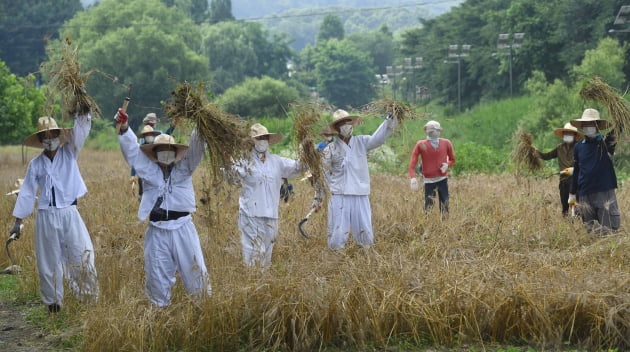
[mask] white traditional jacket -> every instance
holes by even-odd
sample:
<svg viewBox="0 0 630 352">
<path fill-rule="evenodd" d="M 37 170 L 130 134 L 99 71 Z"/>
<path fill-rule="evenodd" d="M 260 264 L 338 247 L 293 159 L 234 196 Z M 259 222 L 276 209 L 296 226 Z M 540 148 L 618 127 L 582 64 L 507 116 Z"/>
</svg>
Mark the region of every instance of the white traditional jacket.
<svg viewBox="0 0 630 352">
<path fill-rule="evenodd" d="M 183 158 L 173 165 L 170 175 L 166 180 L 159 165 L 147 157 L 141 150 L 135 133 L 130 128 L 118 137 L 123 155 L 129 166 L 134 168 L 137 174 L 143 181 L 143 192 L 138 213 L 138 219 L 143 220 L 147 219 L 154 205 L 160 196 L 164 197 L 159 207 L 167 211 L 190 212 L 196 211 L 196 204 L 192 177 L 193 173 L 203 158 L 205 151 L 205 144 L 198 136 L 195 128 L 190 138 L 189 146 Z"/>
<path fill-rule="evenodd" d="M 28 168 L 15 205 L 13 213 L 14 217 L 22 219 L 28 217 L 33 211 L 36 200 L 40 210 L 48 209 L 52 205 L 54 187 L 55 208 L 66 208 L 88 192 L 79 170 L 77 161 L 78 155 L 91 129 L 91 114 L 76 116 L 72 131 L 67 136 L 67 142 L 60 146 L 52 161 L 43 152 L 29 162 Z M 38 186 L 40 193 L 37 198 Z"/>
<path fill-rule="evenodd" d="M 326 146 L 323 151 L 323 165 L 326 181 L 331 194 L 346 195 L 370 195 L 370 177 L 368 167 L 367 155 L 369 151 L 378 147 L 384 144 L 387 138 L 391 133 L 396 123 L 394 119 L 387 119 L 382 123 L 372 135 L 362 135 L 352 136 L 348 144 L 339 138 L 337 138 Z"/>
<path fill-rule="evenodd" d="M 241 191 L 239 199 L 239 208 L 245 215 L 253 217 L 264 217 L 277 219 L 280 197 L 280 189 L 283 182 L 282 178 L 294 178 L 300 175 L 303 171 L 303 167 L 301 163 L 297 161 L 279 156 L 265 151 L 265 162 L 263 163 L 257 155 L 257 152 L 253 151 L 249 160 L 241 159 L 234 164 L 233 169 L 239 176 L 241 180 Z"/>
</svg>

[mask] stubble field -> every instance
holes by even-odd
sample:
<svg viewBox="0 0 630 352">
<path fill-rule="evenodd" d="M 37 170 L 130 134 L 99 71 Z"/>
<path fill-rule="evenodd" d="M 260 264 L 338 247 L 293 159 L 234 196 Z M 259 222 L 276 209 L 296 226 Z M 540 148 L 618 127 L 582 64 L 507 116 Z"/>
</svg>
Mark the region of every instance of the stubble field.
<svg viewBox="0 0 630 352">
<path fill-rule="evenodd" d="M 626 187 L 617 190 L 622 216 L 622 231 L 604 238 L 586 234 L 579 220 L 561 218 L 556 178 L 521 178 L 510 174 L 465 176 L 449 179 L 451 201 L 448 219 L 434 212 L 424 214 L 422 193 L 411 193 L 403 164 L 399 175 L 373 174 L 371 201 L 376 244 L 370 249 L 359 248 L 350 240 L 344 250 L 332 251 L 327 248 L 325 212 L 314 215 L 305 227 L 312 239 L 300 237 L 297 226 L 311 204 L 312 190 L 307 183 L 294 179 L 295 197 L 287 204 L 281 203 L 280 228 L 270 269 L 247 268 L 242 264 L 240 238 L 237 227 L 238 189 L 225 185 L 213 186 L 203 165 L 196 171 L 195 180 L 198 210 L 194 216 L 212 283 L 214 295 L 197 303 L 186 297 L 178 280 L 172 305 L 164 310 L 151 307 L 144 294 L 143 235 L 147 224 L 136 219 L 138 202 L 129 185 L 129 171 L 119 151 L 83 150 L 78 161 L 89 192 L 78 204 L 95 245 L 101 297 L 97 305 L 82 305 L 66 293 L 64 313 L 78 337 L 79 350 L 93 351 L 346 350 L 410 350 L 440 346 L 485 349 L 495 345 L 528 346 L 541 350 L 584 349 L 630 349 L 630 242 L 626 228 L 630 199 Z M 10 247 L 24 270 L 18 280 L 19 296 L 39 296 L 33 244 L 34 214 L 26 220 L 22 238 Z M 0 191 L 10 192 L 17 177 L 23 177 L 26 169 L 17 147 L 0 148 Z M 0 202 L 0 228 L 8 236 L 14 199 L 5 195 Z M 6 254 L 1 254 L 0 267 L 10 265 Z M 27 162 L 38 151 L 28 149 Z"/>
</svg>

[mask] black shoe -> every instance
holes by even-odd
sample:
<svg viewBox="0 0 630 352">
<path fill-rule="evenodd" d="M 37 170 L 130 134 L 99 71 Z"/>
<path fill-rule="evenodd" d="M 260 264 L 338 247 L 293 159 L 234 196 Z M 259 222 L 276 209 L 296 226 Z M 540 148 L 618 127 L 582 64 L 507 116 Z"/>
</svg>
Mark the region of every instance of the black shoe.
<svg viewBox="0 0 630 352">
<path fill-rule="evenodd" d="M 56 304 L 50 304 L 52 305 L 48 305 L 49 314 L 50 313 L 57 313 L 59 312 L 61 308 L 60 305 Z"/>
</svg>

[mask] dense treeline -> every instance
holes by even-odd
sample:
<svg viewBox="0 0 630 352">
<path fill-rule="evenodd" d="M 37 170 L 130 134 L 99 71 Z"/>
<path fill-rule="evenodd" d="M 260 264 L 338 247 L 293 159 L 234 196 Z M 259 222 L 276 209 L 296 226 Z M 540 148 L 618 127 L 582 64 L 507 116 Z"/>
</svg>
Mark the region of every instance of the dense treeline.
<svg viewBox="0 0 630 352">
<path fill-rule="evenodd" d="M 358 107 L 383 94 L 420 104 L 431 103 L 446 106 L 446 113 L 468 108 L 478 103 L 527 93 L 547 97 L 545 108 L 537 107 L 540 121 L 531 122 L 532 126 L 548 126 L 581 109 L 580 103 L 570 98 L 581 80 L 593 74 L 601 75 L 616 88 L 625 89 L 629 70 L 626 32 L 610 32 L 614 20 L 623 0 L 560 0 L 551 2 L 523 0 L 467 0 L 439 17 L 418 19 L 411 29 L 395 32 L 388 24 L 369 30 L 353 30 L 361 13 L 324 11 L 312 42 L 299 51 L 292 49 L 293 34 L 300 32 L 299 22 L 285 32 L 272 31 L 261 21 L 234 21 L 231 0 L 220 0 L 183 2 L 168 0 L 105 0 L 81 11 L 79 1 L 65 0 L 66 7 L 62 12 L 57 2 L 35 0 L 19 5 L 0 4 L 3 29 L 12 23 L 19 32 L 0 49 L 0 58 L 15 75 L 22 76 L 37 71 L 37 62 L 54 58 L 59 39 L 69 37 L 77 47 L 83 70 L 92 72 L 86 88 L 105 112 L 114 110 L 128 94 L 132 96 L 132 126 L 136 127 L 146 112 L 161 113 L 161 108 L 176 83 L 184 80 L 206 82 L 212 97 L 231 113 L 259 118 L 277 111 L 286 111 L 288 102 L 297 95 L 301 99 L 317 96 L 338 107 Z M 510 51 L 497 49 L 497 38 L 501 34 L 525 33 L 521 46 Z M 17 43 L 25 44 L 44 35 L 49 52 L 44 55 L 44 47 L 19 54 Z M 459 57 L 448 57 L 451 44 L 471 46 L 465 55 L 458 50 Z M 601 54 L 591 56 L 589 65 L 581 65 L 588 52 L 594 50 Z M 24 28 L 38 29 L 38 34 L 29 34 Z M 306 16 L 301 21 L 308 25 L 313 17 Z M 61 26 L 57 31 L 50 30 L 53 22 Z M 24 80 L 37 86 L 37 79 Z M 375 77 L 388 73 L 387 80 Z M 257 106 L 243 106 L 244 100 Z M 398 18 L 386 17 L 384 23 Z M 8 114 L 5 118 L 22 118 Z M 251 94 L 268 95 L 259 98 Z"/>
</svg>

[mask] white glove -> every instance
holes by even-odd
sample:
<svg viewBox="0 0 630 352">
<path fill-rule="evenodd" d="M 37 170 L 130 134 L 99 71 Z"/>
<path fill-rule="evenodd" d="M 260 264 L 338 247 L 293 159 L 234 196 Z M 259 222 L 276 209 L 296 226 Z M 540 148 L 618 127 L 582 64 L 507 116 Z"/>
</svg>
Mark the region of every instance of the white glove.
<svg viewBox="0 0 630 352">
<path fill-rule="evenodd" d="M 561 175 L 565 175 L 572 176 L 573 174 L 574 168 L 572 167 L 571 167 L 563 169 L 560 173 Z"/>
<path fill-rule="evenodd" d="M 448 169 L 448 163 L 442 163 L 442 167 L 441 165 L 440 170 L 443 174 L 444 172 L 445 174 Z"/>
<path fill-rule="evenodd" d="M 577 200 L 576 199 L 576 195 L 574 194 L 569 194 L 568 203 L 568 205 L 572 206 L 576 204 Z"/>
<path fill-rule="evenodd" d="M 418 182 L 416 178 L 415 177 L 410 179 L 410 186 L 412 191 L 418 191 Z"/>
</svg>

